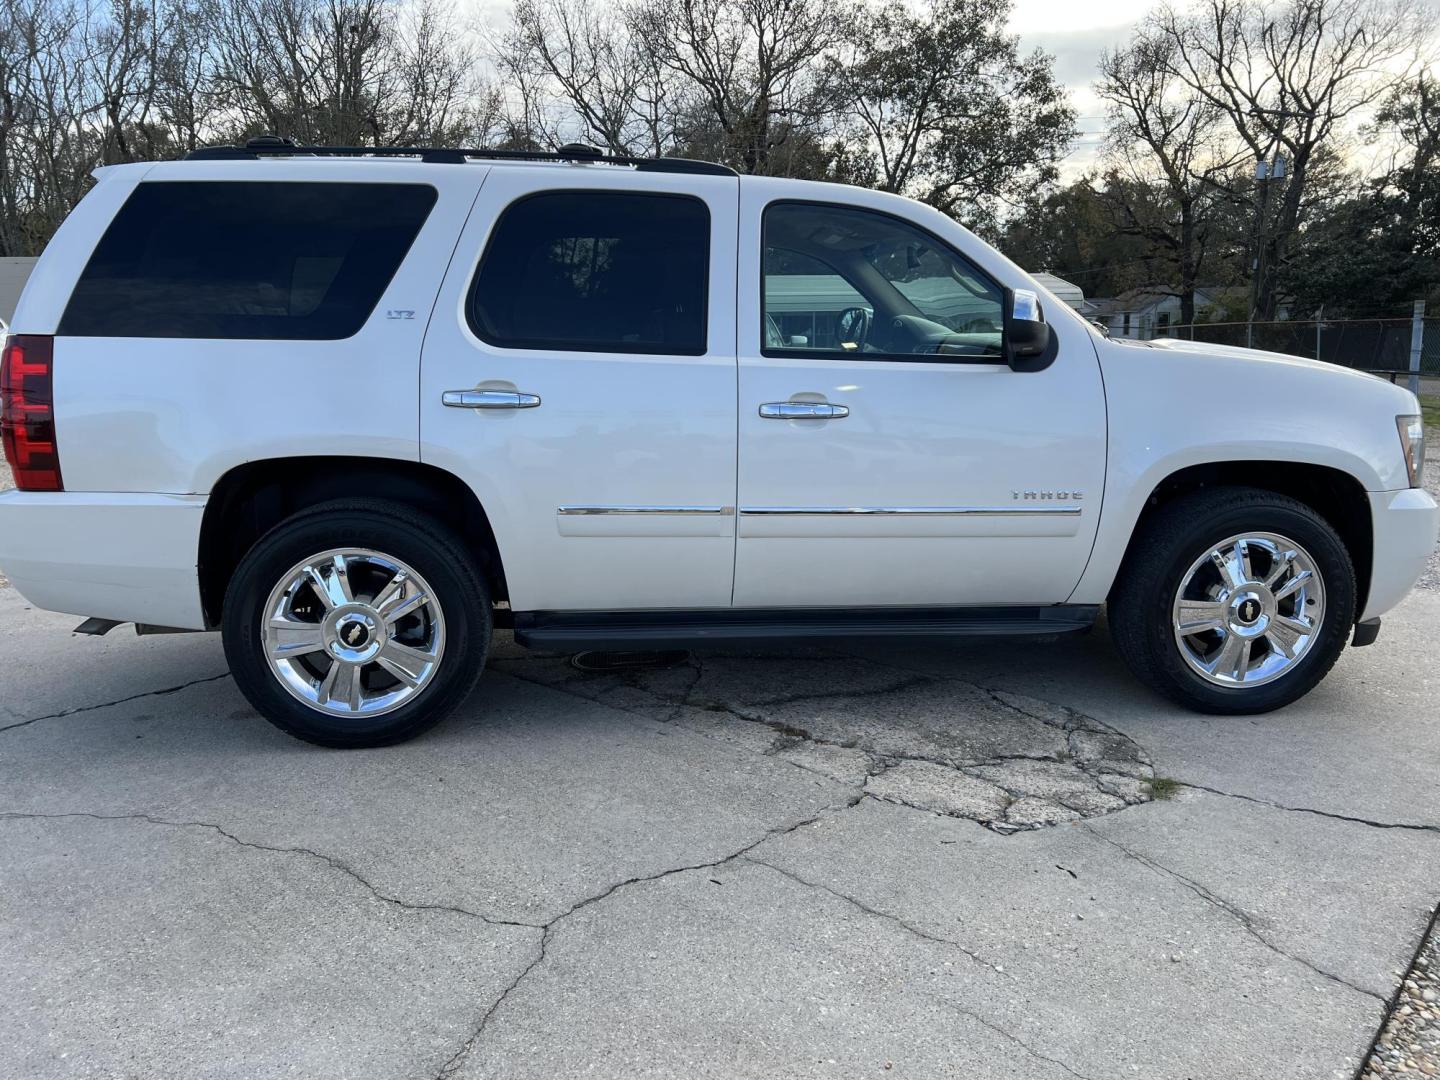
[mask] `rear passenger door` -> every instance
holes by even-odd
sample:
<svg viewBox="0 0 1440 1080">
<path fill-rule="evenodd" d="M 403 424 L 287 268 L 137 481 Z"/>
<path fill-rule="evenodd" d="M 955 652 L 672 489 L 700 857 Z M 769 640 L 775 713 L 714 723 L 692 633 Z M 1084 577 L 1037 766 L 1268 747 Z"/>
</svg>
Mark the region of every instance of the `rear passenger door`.
<svg viewBox="0 0 1440 1080">
<path fill-rule="evenodd" d="M 732 177 L 678 175 L 594 166 L 495 166 L 485 181 L 446 277 L 424 343 L 421 379 L 421 457 L 466 479 L 481 500 L 495 532 L 513 608 L 519 612 L 728 607 L 733 573 L 736 437 L 735 257 L 738 181 Z"/>
</svg>

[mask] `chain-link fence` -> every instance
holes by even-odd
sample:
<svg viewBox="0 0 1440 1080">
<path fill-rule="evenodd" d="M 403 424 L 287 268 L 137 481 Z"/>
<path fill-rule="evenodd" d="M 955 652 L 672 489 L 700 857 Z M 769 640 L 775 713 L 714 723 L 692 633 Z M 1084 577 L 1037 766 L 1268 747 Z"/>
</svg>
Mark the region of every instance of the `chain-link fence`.
<svg viewBox="0 0 1440 1080">
<path fill-rule="evenodd" d="M 1398 318 L 1297 320 L 1270 322 L 1222 322 L 1172 326 L 1152 336 L 1179 338 L 1226 345 L 1243 346 L 1318 359 L 1354 368 L 1377 370 L 1409 370 L 1412 346 L 1413 317 Z M 1424 374 L 1440 375 L 1440 317 L 1424 318 L 1420 368 Z"/>
</svg>

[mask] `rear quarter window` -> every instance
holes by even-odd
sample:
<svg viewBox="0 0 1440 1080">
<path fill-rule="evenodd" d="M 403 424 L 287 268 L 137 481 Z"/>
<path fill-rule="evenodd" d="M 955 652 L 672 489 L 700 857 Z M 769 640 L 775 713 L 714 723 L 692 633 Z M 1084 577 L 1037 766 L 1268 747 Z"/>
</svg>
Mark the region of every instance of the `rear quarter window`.
<svg viewBox="0 0 1440 1080">
<path fill-rule="evenodd" d="M 62 317 L 58 333 L 73 336 L 321 340 L 348 338 L 364 326 L 437 200 L 434 187 L 418 184 L 395 184 L 223 181 L 219 182 L 141 182 L 114 218 L 84 269 Z"/>
</svg>

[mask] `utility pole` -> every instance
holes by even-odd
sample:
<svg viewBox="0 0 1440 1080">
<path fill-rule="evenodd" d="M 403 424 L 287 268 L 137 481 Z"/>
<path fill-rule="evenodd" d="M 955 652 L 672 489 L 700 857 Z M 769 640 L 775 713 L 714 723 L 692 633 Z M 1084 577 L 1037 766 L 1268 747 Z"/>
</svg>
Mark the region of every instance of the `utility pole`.
<svg viewBox="0 0 1440 1080">
<path fill-rule="evenodd" d="M 1420 377 L 1424 330 L 1425 299 L 1415 300 L 1413 308 L 1411 346 L 1409 361 L 1409 390 L 1418 396 L 1420 392 Z"/>
<path fill-rule="evenodd" d="M 1322 302 L 1316 314 L 1316 325 L 1315 332 L 1316 336 L 1315 351 L 1315 359 L 1319 362 L 1322 358 L 1321 351 L 1323 318 L 1324 312 L 1324 305 Z"/>
<path fill-rule="evenodd" d="M 1257 211 L 1255 231 L 1255 251 L 1252 258 L 1251 277 L 1251 291 L 1247 329 L 1247 347 L 1253 347 L 1253 327 L 1259 300 L 1259 284 L 1263 277 L 1265 266 L 1264 257 L 1267 245 L 1268 229 L 1266 210 L 1270 182 L 1285 178 L 1286 164 L 1284 155 L 1276 154 L 1272 160 L 1259 159 L 1256 163 L 1255 177 L 1257 185 Z"/>
</svg>

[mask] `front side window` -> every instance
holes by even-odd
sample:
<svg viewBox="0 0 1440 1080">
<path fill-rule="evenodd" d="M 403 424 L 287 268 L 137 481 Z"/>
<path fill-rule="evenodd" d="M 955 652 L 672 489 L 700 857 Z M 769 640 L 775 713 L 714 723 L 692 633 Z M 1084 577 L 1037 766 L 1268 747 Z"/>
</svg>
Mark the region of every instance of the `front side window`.
<svg viewBox="0 0 1440 1080">
<path fill-rule="evenodd" d="M 705 352 L 710 230 L 709 209 L 697 198 L 661 194 L 567 191 L 527 196 L 508 207 L 495 225 L 471 290 L 469 309 L 472 328 L 487 343 L 510 348 L 700 355 Z"/>
<path fill-rule="evenodd" d="M 296 182 L 167 182 L 141 182 L 117 214 L 94 251 L 70 299 L 58 329 L 61 335 L 170 338 L 333 340 L 352 336 L 366 323 L 437 199 L 430 185 Z"/>
<path fill-rule="evenodd" d="M 831 205 L 781 202 L 766 208 L 763 223 L 763 352 L 774 357 L 792 354 L 874 359 L 957 358 L 971 357 L 1000 362 L 1005 300 L 1001 288 L 937 238 L 888 214 Z"/>
</svg>

